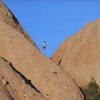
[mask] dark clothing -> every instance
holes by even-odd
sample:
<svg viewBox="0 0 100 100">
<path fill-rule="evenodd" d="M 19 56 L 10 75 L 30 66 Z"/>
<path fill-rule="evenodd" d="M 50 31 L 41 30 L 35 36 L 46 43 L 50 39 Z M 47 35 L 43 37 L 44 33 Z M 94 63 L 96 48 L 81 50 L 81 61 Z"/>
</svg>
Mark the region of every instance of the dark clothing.
<svg viewBox="0 0 100 100">
<path fill-rule="evenodd" d="M 47 48 L 45 47 L 47 46 L 43 46 L 43 49 Z"/>
</svg>

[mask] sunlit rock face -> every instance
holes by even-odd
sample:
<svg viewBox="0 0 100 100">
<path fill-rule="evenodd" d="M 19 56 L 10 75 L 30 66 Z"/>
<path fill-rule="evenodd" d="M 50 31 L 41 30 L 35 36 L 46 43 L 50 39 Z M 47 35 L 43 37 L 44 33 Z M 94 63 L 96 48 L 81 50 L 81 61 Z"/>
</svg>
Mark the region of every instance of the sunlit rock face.
<svg viewBox="0 0 100 100">
<path fill-rule="evenodd" d="M 91 80 L 98 81 L 96 82 L 100 85 L 100 53 L 100 20 L 99 18 L 95 20 L 86 24 L 86 25 L 75 34 L 71 36 L 69 36 L 66 40 L 65 39 L 51 57 L 53 62 L 59 65 L 59 67 L 63 68 L 63 70 L 70 74 L 76 81 L 79 86 L 84 86 L 88 84 Z"/>
<path fill-rule="evenodd" d="M 11 62 L 10 62 L 5 59 L 0 57 L 0 95 L 2 98 L 2 99 L 0 98 L 0 100 L 47 100 L 42 96 L 44 95 L 42 95 L 31 85 L 30 84 L 29 82 L 28 84 L 28 80 L 19 72 L 15 69 Z"/>
<path fill-rule="evenodd" d="M 3 5 L 5 4 L 0 0 L 0 22 L 2 20 L 3 21 L 17 31 L 21 34 L 31 43 L 36 47 L 37 47 L 33 40 L 31 38 L 27 33 L 28 32 L 24 32 L 26 31 L 22 28 L 17 19 L 12 13 L 6 6 L 7 5 Z"/>
</svg>

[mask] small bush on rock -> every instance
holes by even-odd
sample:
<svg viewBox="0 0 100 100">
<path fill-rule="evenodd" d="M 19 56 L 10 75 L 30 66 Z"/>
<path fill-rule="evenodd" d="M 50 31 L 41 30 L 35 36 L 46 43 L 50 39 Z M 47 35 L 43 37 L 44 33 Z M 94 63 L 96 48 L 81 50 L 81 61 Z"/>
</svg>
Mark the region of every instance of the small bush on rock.
<svg viewBox="0 0 100 100">
<path fill-rule="evenodd" d="M 85 98 L 85 100 L 100 100 L 100 86 L 95 82 L 90 82 L 87 87 L 88 88 L 81 88 L 81 90 Z"/>
</svg>

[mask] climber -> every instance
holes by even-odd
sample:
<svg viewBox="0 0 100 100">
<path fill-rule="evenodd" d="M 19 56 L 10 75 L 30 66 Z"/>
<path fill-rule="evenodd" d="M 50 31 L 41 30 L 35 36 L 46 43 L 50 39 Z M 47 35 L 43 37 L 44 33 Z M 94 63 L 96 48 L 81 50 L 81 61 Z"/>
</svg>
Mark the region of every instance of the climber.
<svg viewBox="0 0 100 100">
<path fill-rule="evenodd" d="M 43 45 L 43 49 L 46 49 L 46 44 L 47 46 L 46 41 L 45 41 L 41 44 Z"/>
</svg>

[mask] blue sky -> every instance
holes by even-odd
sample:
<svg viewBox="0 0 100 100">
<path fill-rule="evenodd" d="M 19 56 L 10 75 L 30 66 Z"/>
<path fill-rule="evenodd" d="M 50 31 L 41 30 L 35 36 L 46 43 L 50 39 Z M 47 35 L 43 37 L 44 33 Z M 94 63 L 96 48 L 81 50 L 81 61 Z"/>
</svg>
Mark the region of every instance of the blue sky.
<svg viewBox="0 0 100 100">
<path fill-rule="evenodd" d="M 47 42 L 47 48 L 42 52 L 49 57 L 51 56 L 54 51 L 55 51 L 62 41 L 66 39 L 67 37 L 68 36 L 75 33 L 76 32 L 86 24 L 84 23 L 86 23 L 100 17 L 100 0 L 3 0 L 3 1 L 14 14 L 16 16 L 20 23 L 32 38 L 40 49 L 42 48 L 42 42 L 45 41 Z"/>
</svg>

